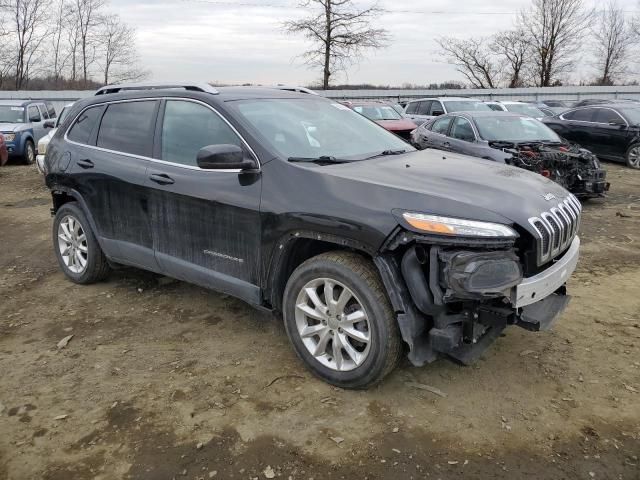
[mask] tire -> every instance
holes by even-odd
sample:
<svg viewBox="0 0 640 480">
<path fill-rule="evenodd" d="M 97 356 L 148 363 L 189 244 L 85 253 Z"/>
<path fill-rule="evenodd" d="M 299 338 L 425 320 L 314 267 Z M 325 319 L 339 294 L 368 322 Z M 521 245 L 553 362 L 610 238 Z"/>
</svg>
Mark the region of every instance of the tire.
<svg viewBox="0 0 640 480">
<path fill-rule="evenodd" d="M 76 202 L 69 202 L 59 208 L 54 219 L 52 233 L 54 250 L 60 266 L 64 273 L 72 282 L 80 284 L 92 284 L 105 279 L 111 271 L 106 258 L 100 247 L 85 215 Z M 64 255 L 65 247 L 68 254 Z"/>
<path fill-rule="evenodd" d="M 628 166 L 635 169 L 640 169 L 640 144 L 634 144 L 627 150 L 625 158 Z"/>
<path fill-rule="evenodd" d="M 318 255 L 301 264 L 291 275 L 286 285 L 283 302 L 285 328 L 296 353 L 311 372 L 326 382 L 339 387 L 351 389 L 366 389 L 379 382 L 397 366 L 402 350 L 402 344 L 396 319 L 377 271 L 369 260 L 355 253 L 338 251 Z M 327 302 L 327 287 L 333 301 Z M 317 309 L 309 305 L 320 305 Z"/>
<path fill-rule="evenodd" d="M 34 144 L 32 140 L 27 140 L 25 143 L 25 150 L 23 156 L 23 163 L 26 165 L 31 165 L 34 163 L 36 154 L 35 153 L 35 148 Z"/>
</svg>

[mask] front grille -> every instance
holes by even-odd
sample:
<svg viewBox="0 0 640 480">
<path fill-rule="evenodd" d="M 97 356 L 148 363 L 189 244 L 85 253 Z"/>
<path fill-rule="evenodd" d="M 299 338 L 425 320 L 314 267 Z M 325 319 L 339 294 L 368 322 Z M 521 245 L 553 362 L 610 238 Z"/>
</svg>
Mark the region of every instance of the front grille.
<svg viewBox="0 0 640 480">
<path fill-rule="evenodd" d="M 534 228 L 537 234 L 537 255 L 538 265 L 542 265 L 555 257 L 566 249 L 570 245 L 578 231 L 582 207 L 580 203 L 574 195 L 571 195 L 549 210 L 541 213 L 538 217 L 530 217 L 529 222 Z"/>
</svg>

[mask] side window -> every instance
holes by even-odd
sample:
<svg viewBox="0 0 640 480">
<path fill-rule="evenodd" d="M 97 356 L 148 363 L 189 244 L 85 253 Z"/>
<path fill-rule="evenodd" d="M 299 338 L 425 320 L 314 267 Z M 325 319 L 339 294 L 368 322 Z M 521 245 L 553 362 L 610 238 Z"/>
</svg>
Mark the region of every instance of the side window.
<svg viewBox="0 0 640 480">
<path fill-rule="evenodd" d="M 48 102 L 45 105 L 47 109 L 49 117 L 49 118 L 54 119 L 57 117 L 57 116 L 55 108 L 52 103 Z"/>
<path fill-rule="evenodd" d="M 49 115 L 48 111 L 45 107 L 44 104 L 39 104 L 38 107 L 41 113 L 42 118 L 45 119 L 49 119 Z"/>
<path fill-rule="evenodd" d="M 420 102 L 418 109 L 417 114 L 422 115 L 430 115 L 430 112 L 432 101 L 428 100 L 429 101 L 424 101 Z"/>
<path fill-rule="evenodd" d="M 448 129 L 451 122 L 451 117 L 445 117 L 439 119 L 434 122 L 431 129 L 433 132 L 441 134 L 446 135 Z"/>
<path fill-rule="evenodd" d="M 108 106 L 101 122 L 97 140 L 97 146 L 103 148 L 125 153 L 151 157 L 155 119 L 156 101 L 133 101 L 122 103 L 115 103 Z"/>
<path fill-rule="evenodd" d="M 594 114 L 595 112 L 593 108 L 585 108 L 583 109 L 578 109 L 563 115 L 563 119 L 578 121 L 586 121 L 590 122 L 593 121 Z"/>
<path fill-rule="evenodd" d="M 615 123 L 619 125 L 625 125 L 626 123 L 622 117 L 618 113 L 613 110 L 606 108 L 600 108 L 596 110 L 596 115 L 594 121 L 598 123 L 608 124 L 611 123 Z"/>
<path fill-rule="evenodd" d="M 94 107 L 86 110 L 79 116 L 67 134 L 68 139 L 75 142 L 83 144 L 89 144 L 93 130 L 99 120 L 102 111 L 102 107 Z"/>
<path fill-rule="evenodd" d="M 431 115 L 436 116 L 444 114 L 444 109 L 441 102 L 439 101 L 433 101 L 431 107 L 429 115 Z"/>
<path fill-rule="evenodd" d="M 407 105 L 406 112 L 408 114 L 414 114 L 416 113 L 419 102 L 411 102 Z"/>
<path fill-rule="evenodd" d="M 28 121 L 29 123 L 33 123 L 40 122 L 42 119 L 39 111 L 36 105 L 30 105 L 28 108 Z"/>
<path fill-rule="evenodd" d="M 197 166 L 197 154 L 200 149 L 208 145 L 233 144 L 242 147 L 242 143 L 240 139 L 224 120 L 216 113 L 206 106 L 193 102 L 168 100 L 166 104 L 162 129 L 161 150 L 161 158 L 166 161 L 191 166 Z"/>
<path fill-rule="evenodd" d="M 495 111 L 503 111 L 503 110 L 499 105 L 495 104 L 487 104 L 489 107 L 490 108 Z"/>
<path fill-rule="evenodd" d="M 475 140 L 475 135 L 472 127 L 470 123 L 467 119 L 460 117 L 456 117 L 454 120 L 451 128 L 450 137 L 465 141 L 471 142 Z"/>
</svg>

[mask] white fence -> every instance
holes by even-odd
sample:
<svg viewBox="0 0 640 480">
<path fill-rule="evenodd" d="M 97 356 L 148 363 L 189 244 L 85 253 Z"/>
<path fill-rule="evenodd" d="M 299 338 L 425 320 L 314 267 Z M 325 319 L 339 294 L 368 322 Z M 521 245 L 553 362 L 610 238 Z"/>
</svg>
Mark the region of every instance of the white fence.
<svg viewBox="0 0 640 480">
<path fill-rule="evenodd" d="M 594 87 L 586 87 L 567 86 L 565 87 L 539 87 L 524 88 L 441 90 L 340 90 L 317 91 L 320 95 L 334 99 L 386 99 L 398 101 L 425 97 L 444 96 L 461 96 L 472 97 L 484 100 L 556 100 L 576 101 L 589 98 L 614 99 L 640 99 L 640 86 Z M 11 99 L 30 99 L 51 101 L 58 111 L 67 103 L 93 95 L 95 90 L 88 91 L 0 91 L 0 101 Z"/>
</svg>

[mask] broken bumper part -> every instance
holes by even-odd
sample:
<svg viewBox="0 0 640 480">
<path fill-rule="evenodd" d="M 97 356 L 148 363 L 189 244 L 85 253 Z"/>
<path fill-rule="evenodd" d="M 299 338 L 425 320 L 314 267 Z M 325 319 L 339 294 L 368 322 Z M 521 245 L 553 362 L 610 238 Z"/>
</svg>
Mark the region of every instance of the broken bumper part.
<svg viewBox="0 0 640 480">
<path fill-rule="evenodd" d="M 517 325 L 528 330 L 534 331 L 549 330 L 569 303 L 571 297 L 562 292 L 558 292 L 550 295 L 542 300 L 527 306 L 523 308 L 520 316 Z"/>
</svg>

